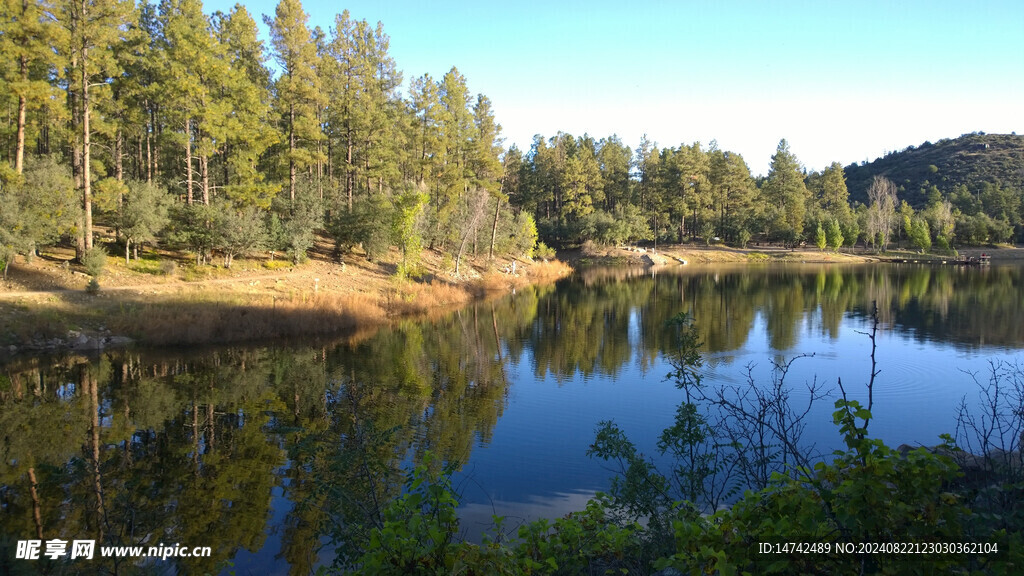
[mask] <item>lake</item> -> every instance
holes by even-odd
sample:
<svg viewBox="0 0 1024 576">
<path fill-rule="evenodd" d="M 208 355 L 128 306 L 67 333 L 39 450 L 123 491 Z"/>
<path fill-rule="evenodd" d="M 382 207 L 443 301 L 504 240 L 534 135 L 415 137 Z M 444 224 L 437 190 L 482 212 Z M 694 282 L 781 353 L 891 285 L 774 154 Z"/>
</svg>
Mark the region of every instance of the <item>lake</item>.
<svg viewBox="0 0 1024 576">
<path fill-rule="evenodd" d="M 676 331 L 666 320 L 687 312 L 702 342 L 704 390 L 737 390 L 771 383 L 773 364 L 789 365 L 784 384 L 795 407 L 807 405 L 809 383 L 828 395 L 813 403 L 806 418 L 801 444 L 823 454 L 841 445 L 831 416 L 840 378 L 851 399 L 867 400 L 874 303 L 878 307 L 877 369 L 871 434 L 890 444 L 937 445 L 941 433 L 954 433 L 959 403 L 978 407 L 978 383 L 987 381 L 991 362 L 1024 362 L 1024 268 L 905 265 L 793 265 L 584 270 L 553 286 L 526 289 L 505 298 L 471 305 L 435 321 L 404 321 L 357 339 L 312 340 L 214 348 L 112 351 L 99 356 L 17 357 L 0 368 L 0 569 L 43 570 L 43 562 L 14 561 L 17 540 L 89 539 L 120 546 L 211 546 L 210 557 L 148 561 L 142 567 L 160 573 L 304 574 L 344 553 L 346 541 L 403 488 L 404 473 L 429 451 L 457 468 L 452 479 L 461 494 L 464 536 L 476 538 L 497 513 L 510 525 L 580 509 L 598 491 L 607 490 L 612 473 L 605 462 L 586 456 L 599 421 L 612 420 L 659 464 L 656 442 L 684 395 L 667 377 Z M 68 563 L 71 569 L 123 570 L 129 559 Z"/>
</svg>

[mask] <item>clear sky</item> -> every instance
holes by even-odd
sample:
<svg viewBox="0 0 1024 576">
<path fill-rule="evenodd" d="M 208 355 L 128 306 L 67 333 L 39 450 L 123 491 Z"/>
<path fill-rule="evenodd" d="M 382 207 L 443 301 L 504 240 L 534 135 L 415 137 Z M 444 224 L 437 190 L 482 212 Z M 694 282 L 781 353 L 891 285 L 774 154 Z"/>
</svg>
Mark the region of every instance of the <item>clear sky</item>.
<svg viewBox="0 0 1024 576">
<path fill-rule="evenodd" d="M 615 134 L 634 149 L 644 134 L 662 147 L 717 140 L 720 148 L 741 153 L 754 174 L 765 174 L 779 140 L 784 137 L 807 170 L 820 170 L 835 160 L 847 164 L 876 158 L 890 151 L 971 132 L 1024 133 L 1024 1 L 830 1 L 555 1 L 358 0 L 347 2 L 305 0 L 311 26 L 332 27 L 335 13 L 348 8 L 353 18 L 381 22 L 391 39 L 391 54 L 408 81 L 427 72 L 437 80 L 454 65 L 465 75 L 471 91 L 491 97 L 506 142 L 527 151 L 535 133 L 548 137 L 559 131 L 598 138 Z M 252 0 L 243 3 L 262 25 L 261 14 L 273 14 L 277 0 Z M 206 0 L 205 11 L 230 10 L 233 0 Z"/>
</svg>

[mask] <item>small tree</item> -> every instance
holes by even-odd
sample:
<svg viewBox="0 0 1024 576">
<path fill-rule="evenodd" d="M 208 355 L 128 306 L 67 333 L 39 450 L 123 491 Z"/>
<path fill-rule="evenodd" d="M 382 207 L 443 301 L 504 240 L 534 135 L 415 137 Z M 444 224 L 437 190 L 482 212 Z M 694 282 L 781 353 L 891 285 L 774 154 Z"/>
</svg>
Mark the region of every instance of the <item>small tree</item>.
<svg viewBox="0 0 1024 576">
<path fill-rule="evenodd" d="M 230 268 L 236 256 L 247 256 L 264 248 L 268 241 L 267 229 L 260 210 L 254 206 L 246 206 L 239 208 L 226 201 L 219 201 L 214 203 L 216 211 L 214 247 L 223 254 L 225 267 Z"/>
<path fill-rule="evenodd" d="M 172 211 L 170 237 L 173 241 L 181 244 L 196 255 L 196 266 L 206 264 L 215 243 L 214 222 L 216 213 L 212 206 L 198 203 L 197 204 L 176 206 Z"/>
<path fill-rule="evenodd" d="M 714 231 L 714 225 L 710 220 L 706 220 L 701 224 L 700 229 L 700 235 L 704 238 L 706 245 L 710 246 L 713 237 Z"/>
<path fill-rule="evenodd" d="M 870 237 L 876 238 L 876 247 L 886 251 L 891 232 L 895 228 L 897 213 L 897 199 L 896 188 L 892 181 L 880 176 L 876 176 L 873 181 L 868 191 L 870 205 L 868 210 L 867 231 Z"/>
<path fill-rule="evenodd" d="M 837 219 L 832 219 L 827 222 L 826 233 L 827 245 L 837 252 L 843 244 L 844 240 L 841 227 Z"/>
<path fill-rule="evenodd" d="M 323 223 L 323 212 L 321 203 L 311 186 L 305 185 L 300 190 L 294 201 L 288 205 L 284 199 L 278 204 L 277 209 L 281 216 L 282 247 L 290 254 L 294 263 L 297 264 L 305 260 L 307 251 L 314 245 L 316 233 Z"/>
<path fill-rule="evenodd" d="M 818 222 L 815 233 L 815 243 L 820 251 L 824 251 L 827 245 L 827 237 L 825 231 L 820 222 Z"/>
<path fill-rule="evenodd" d="M 402 262 L 398 269 L 398 275 L 403 277 L 408 275 L 417 267 L 423 246 L 423 241 L 421 232 L 423 208 L 429 200 L 429 196 L 420 188 L 410 186 L 396 201 L 392 228 L 395 239 L 402 253 Z"/>
<path fill-rule="evenodd" d="M 0 269 L 2 269 L 2 274 L 5 281 L 7 280 L 7 275 L 10 263 L 12 262 L 16 254 L 13 248 L 7 245 L 0 244 Z"/>
<path fill-rule="evenodd" d="M 82 258 L 82 263 L 87 273 L 96 281 L 101 276 L 105 267 L 107 255 L 104 249 L 100 245 L 95 245 L 91 248 L 86 250 Z"/>
<path fill-rule="evenodd" d="M 131 245 L 135 244 L 135 258 L 138 259 L 138 244 L 155 240 L 158 234 L 166 227 L 170 220 L 169 211 L 172 200 L 164 189 L 150 183 L 142 182 L 131 182 L 127 185 L 129 191 L 119 209 L 118 218 L 119 227 L 125 239 L 125 261 L 128 265 Z"/>
<path fill-rule="evenodd" d="M 69 169 L 50 156 L 28 159 L 23 175 L 5 172 L 0 173 L 0 244 L 9 252 L 31 258 L 39 247 L 55 243 L 63 234 L 73 231 L 79 211 L 73 183 Z M 5 260 L 8 264 L 13 260 L 13 255 Z"/>
<path fill-rule="evenodd" d="M 929 227 L 927 221 L 923 218 L 917 217 L 911 221 L 908 231 L 911 244 L 915 247 L 922 253 L 926 252 L 931 249 L 932 242 Z"/>
<path fill-rule="evenodd" d="M 738 233 L 737 238 L 741 248 L 745 249 L 747 246 L 751 238 L 751 232 L 745 228 L 741 228 Z"/>
</svg>

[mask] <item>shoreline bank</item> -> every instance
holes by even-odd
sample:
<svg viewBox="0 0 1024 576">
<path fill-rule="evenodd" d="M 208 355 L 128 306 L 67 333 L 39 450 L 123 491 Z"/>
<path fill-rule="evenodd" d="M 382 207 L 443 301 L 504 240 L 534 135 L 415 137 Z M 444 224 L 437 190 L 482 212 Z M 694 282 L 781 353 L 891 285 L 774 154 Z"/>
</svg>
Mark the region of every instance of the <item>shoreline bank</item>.
<svg viewBox="0 0 1024 576">
<path fill-rule="evenodd" d="M 137 265 L 109 257 L 107 273 L 100 279 L 101 287 L 95 294 L 85 291 L 83 276 L 69 266 L 70 255 L 48 255 L 32 263 L 13 266 L 12 279 L 0 286 L 0 357 L 61 351 L 94 352 L 127 345 L 168 346 L 228 343 L 326 335 L 356 335 L 400 319 L 435 316 L 473 302 L 496 297 L 527 286 L 548 284 L 571 274 L 572 268 L 559 261 L 515 261 L 515 266 L 504 260 L 465 262 L 460 276 L 445 271 L 448 264 L 438 254 L 425 254 L 421 275 L 415 279 L 398 279 L 388 262 L 369 263 L 357 257 L 337 262 L 316 258 L 302 265 L 267 269 L 258 262 L 241 263 L 232 270 L 204 267 L 205 279 L 189 280 L 196 270 L 189 268 L 168 277 L 138 273 Z"/>
</svg>

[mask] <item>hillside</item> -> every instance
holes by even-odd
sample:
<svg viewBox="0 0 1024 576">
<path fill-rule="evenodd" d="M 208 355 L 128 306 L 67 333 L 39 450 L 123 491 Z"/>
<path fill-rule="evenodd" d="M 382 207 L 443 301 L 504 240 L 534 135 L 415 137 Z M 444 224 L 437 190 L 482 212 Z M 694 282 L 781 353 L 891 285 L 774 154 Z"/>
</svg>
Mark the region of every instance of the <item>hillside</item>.
<svg viewBox="0 0 1024 576">
<path fill-rule="evenodd" d="M 1024 191 L 1024 135 L 965 134 L 955 139 L 944 139 L 934 143 L 926 142 L 916 147 L 912 146 L 862 165 L 854 164 L 844 167 L 851 202 L 867 203 L 867 191 L 875 175 L 886 176 L 900 188 L 899 197 L 917 208 L 924 205 L 927 195 L 920 191 L 934 185 L 947 196 L 959 185 L 965 185 L 973 192 L 982 182 L 991 182 L 1010 189 Z"/>
</svg>

